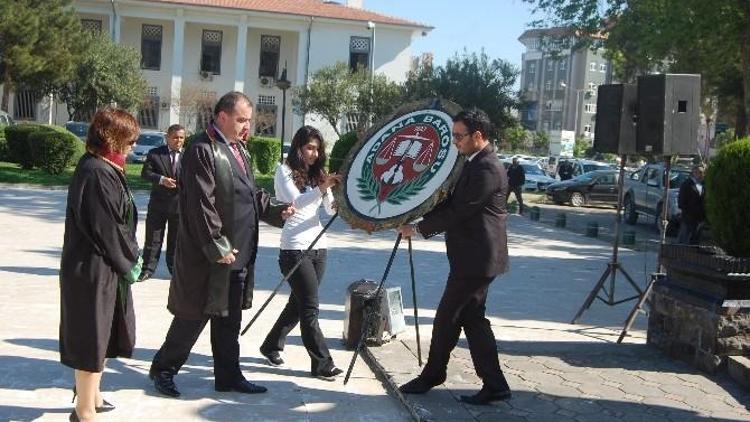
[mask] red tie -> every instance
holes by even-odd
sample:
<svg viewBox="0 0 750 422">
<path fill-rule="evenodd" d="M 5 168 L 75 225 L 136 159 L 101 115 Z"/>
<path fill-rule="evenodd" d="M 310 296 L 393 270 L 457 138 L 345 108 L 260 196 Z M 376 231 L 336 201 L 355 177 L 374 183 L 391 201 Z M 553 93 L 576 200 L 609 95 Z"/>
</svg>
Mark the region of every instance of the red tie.
<svg viewBox="0 0 750 422">
<path fill-rule="evenodd" d="M 245 163 L 240 152 L 238 144 L 235 141 L 234 143 L 230 143 L 231 149 L 235 158 L 245 174 L 247 174 L 247 171 L 245 167 Z"/>
</svg>

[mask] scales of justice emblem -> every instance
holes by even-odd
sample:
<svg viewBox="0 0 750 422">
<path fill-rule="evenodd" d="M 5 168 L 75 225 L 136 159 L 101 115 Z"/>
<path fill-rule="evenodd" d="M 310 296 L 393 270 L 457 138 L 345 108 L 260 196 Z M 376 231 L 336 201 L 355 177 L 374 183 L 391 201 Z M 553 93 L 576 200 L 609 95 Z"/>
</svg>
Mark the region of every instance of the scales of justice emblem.
<svg viewBox="0 0 750 422">
<path fill-rule="evenodd" d="M 353 147 L 342 168 L 344 179 L 343 187 L 336 191 L 340 215 L 353 227 L 362 228 L 369 232 L 395 227 L 419 217 L 428 211 L 447 195 L 456 179 L 462 163 L 451 137 L 452 119 L 444 104 L 434 100 L 430 102 L 404 106 L 389 119 L 375 126 Z M 455 111 L 458 107 L 449 103 L 448 107 Z"/>
</svg>

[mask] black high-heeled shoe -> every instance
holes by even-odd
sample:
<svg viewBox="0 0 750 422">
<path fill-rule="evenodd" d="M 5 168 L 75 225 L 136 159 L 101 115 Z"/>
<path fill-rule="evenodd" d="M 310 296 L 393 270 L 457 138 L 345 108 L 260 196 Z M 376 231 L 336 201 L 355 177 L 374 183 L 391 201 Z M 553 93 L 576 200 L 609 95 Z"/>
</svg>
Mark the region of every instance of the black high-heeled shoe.
<svg viewBox="0 0 750 422">
<path fill-rule="evenodd" d="M 73 410 L 73 411 L 69 416 L 69 421 L 72 422 L 80 422 L 80 421 L 75 410 Z"/>
<path fill-rule="evenodd" d="M 95 407 L 95 412 L 98 413 L 104 413 L 112 411 L 115 409 L 115 406 L 107 401 L 103 399 L 102 405 L 100 406 Z M 76 387 L 74 385 L 73 390 L 73 397 L 71 402 L 74 403 L 77 395 Z M 78 420 L 77 416 L 76 414 L 75 418 L 76 422 Z M 71 419 L 73 417 L 72 413 L 71 415 Z"/>
</svg>

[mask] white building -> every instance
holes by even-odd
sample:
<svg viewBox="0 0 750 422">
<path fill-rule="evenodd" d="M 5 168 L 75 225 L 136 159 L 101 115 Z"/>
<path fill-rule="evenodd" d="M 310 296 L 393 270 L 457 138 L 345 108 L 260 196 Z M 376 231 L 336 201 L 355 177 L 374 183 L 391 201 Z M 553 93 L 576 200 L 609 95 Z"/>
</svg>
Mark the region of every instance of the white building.
<svg viewBox="0 0 750 422">
<path fill-rule="evenodd" d="M 402 82 L 411 66 L 410 46 L 414 38 L 424 35 L 433 28 L 402 19 L 378 14 L 362 9 L 362 0 L 348 1 L 346 6 L 335 2 L 316 0 L 277 1 L 273 0 L 74 0 L 74 6 L 79 13 L 84 27 L 110 34 L 116 42 L 133 47 L 142 54 L 141 68 L 148 87 L 143 105 L 139 111 L 139 121 L 144 128 L 164 129 L 175 122 L 199 130 L 210 114 L 209 105 L 223 93 L 233 90 L 245 92 L 257 105 L 256 132 L 278 137 L 281 132 L 282 91 L 274 85 L 284 66 L 292 86 L 305 84 L 312 73 L 321 68 L 339 62 L 371 67 L 395 81 Z M 39 101 L 21 93 L 12 100 L 9 112 L 19 120 L 33 120 L 61 124 L 69 119 L 64 105 L 49 106 L 49 98 Z M 287 92 L 286 139 L 305 123 L 315 124 L 329 134 L 331 129 L 311 116 L 296 116 L 291 109 L 291 92 Z"/>
</svg>

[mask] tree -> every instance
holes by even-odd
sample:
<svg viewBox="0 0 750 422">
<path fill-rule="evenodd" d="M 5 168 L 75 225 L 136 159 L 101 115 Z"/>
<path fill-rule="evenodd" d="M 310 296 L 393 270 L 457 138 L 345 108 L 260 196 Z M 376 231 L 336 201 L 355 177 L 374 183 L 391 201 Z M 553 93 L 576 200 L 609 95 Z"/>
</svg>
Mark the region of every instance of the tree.
<svg viewBox="0 0 750 422">
<path fill-rule="evenodd" d="M 410 74 L 405 85 L 406 96 L 410 99 L 419 99 L 438 96 L 454 102 L 465 108 L 477 107 L 487 112 L 496 129 L 489 137 L 502 138 L 503 131 L 516 125 L 517 120 L 510 112 L 518 106 L 513 88 L 519 71 L 511 64 L 499 59 L 490 60 L 484 51 L 478 53 L 469 53 L 464 50 L 461 54 L 457 53 L 442 66 L 434 69 L 430 66 L 422 66 Z"/>
<path fill-rule="evenodd" d="M 312 74 L 309 83 L 305 86 L 295 87 L 293 93 L 293 106 L 296 113 L 301 114 L 313 113 L 319 115 L 331 125 L 338 136 L 341 136 L 338 126 L 339 121 L 346 112 L 353 110 L 356 99 L 356 90 L 352 84 L 349 67 L 344 62 L 339 62 L 332 66 L 324 67 Z"/>
<path fill-rule="evenodd" d="M 719 0 L 710 2 L 702 0 L 523 0 L 535 4 L 535 11 L 548 16 L 544 23 L 572 28 L 586 46 L 605 47 L 613 59 L 621 80 L 631 81 L 639 74 L 654 70 L 664 70 L 678 72 L 700 73 L 703 77 L 702 89 L 704 97 L 717 95 L 722 103 L 738 108 L 735 122 L 738 134 L 748 133 L 747 115 L 750 110 L 750 2 L 742 0 Z"/>
<path fill-rule="evenodd" d="M 505 129 L 502 139 L 501 147 L 510 151 L 511 152 L 516 152 L 524 148 L 529 142 L 530 135 L 529 131 L 519 124 L 517 124 Z"/>
<path fill-rule="evenodd" d="M 116 44 L 106 36 L 90 34 L 84 37 L 84 51 L 78 61 L 73 78 L 65 84 L 59 91 L 60 99 L 66 103 L 70 116 L 75 120 L 87 120 L 98 108 L 114 103 L 125 109 L 135 110 L 143 101 L 146 85 L 140 70 L 140 55 L 132 48 Z"/>
<path fill-rule="evenodd" d="M 4 86 L 0 108 L 8 110 L 9 92 L 24 88 L 47 94 L 72 76 L 76 56 L 80 46 L 81 27 L 80 22 L 71 4 L 71 0 L 0 0 L 0 80 Z"/>
<path fill-rule="evenodd" d="M 180 120 L 187 129 L 191 131 L 200 127 L 205 127 L 208 122 L 203 120 L 209 118 L 213 111 L 213 104 L 217 101 L 211 94 L 210 96 L 205 87 L 197 84 L 188 84 L 182 84 L 179 97 L 173 100 L 171 106 L 180 116 Z"/>
<path fill-rule="evenodd" d="M 577 158 L 585 157 L 588 151 L 592 146 L 592 141 L 588 138 L 584 136 L 580 136 L 575 139 L 573 154 Z"/>
<path fill-rule="evenodd" d="M 385 75 L 377 74 L 373 77 L 363 69 L 352 72 L 346 63 L 339 62 L 332 66 L 322 68 L 313 74 L 308 85 L 294 88 L 293 107 L 298 114 L 314 113 L 319 115 L 331 125 L 336 133 L 340 138 L 339 123 L 343 116 L 352 115 L 357 123 L 357 130 L 362 131 L 367 128 L 369 124 L 389 114 L 401 103 L 402 96 L 402 88 L 397 84 L 388 80 Z"/>
</svg>

